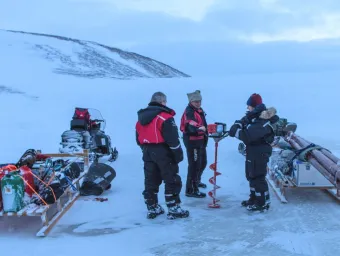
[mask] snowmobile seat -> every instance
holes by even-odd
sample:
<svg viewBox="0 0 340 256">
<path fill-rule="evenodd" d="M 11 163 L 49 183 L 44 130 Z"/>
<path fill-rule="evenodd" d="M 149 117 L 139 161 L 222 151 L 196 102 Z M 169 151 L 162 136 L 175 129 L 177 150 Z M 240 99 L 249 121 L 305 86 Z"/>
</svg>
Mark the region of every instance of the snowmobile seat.
<svg viewBox="0 0 340 256">
<path fill-rule="evenodd" d="M 71 121 L 71 130 L 77 130 L 79 129 L 84 130 L 88 130 L 88 122 L 84 119 L 74 119 L 72 120 Z"/>
</svg>

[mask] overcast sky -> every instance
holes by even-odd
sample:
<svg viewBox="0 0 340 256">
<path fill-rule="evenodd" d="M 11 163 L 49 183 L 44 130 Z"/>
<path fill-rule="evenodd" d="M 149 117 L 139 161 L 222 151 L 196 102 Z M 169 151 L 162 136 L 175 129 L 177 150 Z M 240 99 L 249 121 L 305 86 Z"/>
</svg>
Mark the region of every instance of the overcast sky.
<svg viewBox="0 0 340 256">
<path fill-rule="evenodd" d="M 223 75 L 227 73 L 266 72 L 308 72 L 340 70 L 340 39 L 340 0 L 0 0 L 0 29 L 9 29 L 52 34 L 93 41 L 141 54 L 166 63 L 192 75 Z"/>
<path fill-rule="evenodd" d="M 315 39 L 336 39 L 340 37 L 340 0 L 334 0 L 57 0 L 0 0 L 0 28 L 59 34 L 92 40 L 98 39 L 112 45 L 123 46 L 156 43 L 190 41 L 213 41 L 217 42 L 241 40 L 251 42 L 261 42 L 286 40 L 301 41 L 309 41 Z"/>
</svg>

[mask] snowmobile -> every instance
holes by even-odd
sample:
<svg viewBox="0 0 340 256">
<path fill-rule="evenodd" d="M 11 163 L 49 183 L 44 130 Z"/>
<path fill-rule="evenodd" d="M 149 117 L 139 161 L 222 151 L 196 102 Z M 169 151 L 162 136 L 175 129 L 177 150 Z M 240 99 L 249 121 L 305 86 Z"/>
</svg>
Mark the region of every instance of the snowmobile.
<svg viewBox="0 0 340 256">
<path fill-rule="evenodd" d="M 59 149 L 59 153 L 81 153 L 85 149 L 89 149 L 90 153 L 90 160 L 93 161 L 98 162 L 99 158 L 106 156 L 109 156 L 108 162 L 109 160 L 111 162 L 116 160 L 118 156 L 118 152 L 116 147 L 112 147 L 111 143 L 111 139 L 109 135 L 105 134 L 106 121 L 102 116 L 99 110 L 88 108 L 82 108 L 76 107 L 73 117 L 70 123 L 70 130 L 65 131 L 61 136 L 62 138 L 61 146 Z"/>
<path fill-rule="evenodd" d="M 272 125 L 273 129 L 274 129 L 275 137 L 273 143 L 270 145 L 274 146 L 279 144 L 281 140 L 281 137 L 285 137 L 290 131 L 295 132 L 297 128 L 297 124 L 293 122 L 288 122 L 286 118 L 280 118 L 276 123 Z M 238 149 L 239 153 L 245 156 L 246 154 L 246 146 L 242 141 L 240 144 L 239 142 Z"/>
</svg>

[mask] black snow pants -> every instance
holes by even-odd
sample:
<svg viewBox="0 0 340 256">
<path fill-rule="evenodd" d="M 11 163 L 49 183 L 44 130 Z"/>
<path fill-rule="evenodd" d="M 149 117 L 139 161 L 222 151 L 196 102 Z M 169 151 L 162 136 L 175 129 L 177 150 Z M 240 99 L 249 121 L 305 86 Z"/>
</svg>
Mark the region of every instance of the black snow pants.
<svg viewBox="0 0 340 256">
<path fill-rule="evenodd" d="M 178 175 L 179 169 L 178 165 L 173 159 L 171 150 L 167 147 L 163 145 L 147 145 L 143 147 L 144 174 L 145 178 L 144 182 L 145 184 L 145 188 L 143 192 L 144 199 L 146 204 L 148 208 L 151 206 L 158 204 L 158 197 L 159 187 L 164 180 L 165 188 L 165 200 L 168 207 L 172 207 L 177 204 L 181 203 L 179 194 L 180 195 L 182 184 L 181 177 Z"/>
<path fill-rule="evenodd" d="M 187 178 L 186 185 L 186 192 L 189 193 L 193 192 L 198 190 L 198 185 L 201 181 L 201 177 L 205 168 L 206 168 L 207 164 L 207 159 L 206 146 L 203 145 L 199 146 L 193 146 L 189 145 L 185 145 L 186 147 L 188 166 Z"/>
<path fill-rule="evenodd" d="M 266 180 L 267 169 L 267 165 L 271 152 L 266 152 L 260 148 L 254 149 L 247 147 L 247 152 L 245 166 L 245 171 L 246 177 L 249 182 L 250 190 L 250 197 L 255 200 L 256 204 L 260 206 L 265 205 L 263 204 L 269 203 L 270 199 L 268 184 Z"/>
</svg>

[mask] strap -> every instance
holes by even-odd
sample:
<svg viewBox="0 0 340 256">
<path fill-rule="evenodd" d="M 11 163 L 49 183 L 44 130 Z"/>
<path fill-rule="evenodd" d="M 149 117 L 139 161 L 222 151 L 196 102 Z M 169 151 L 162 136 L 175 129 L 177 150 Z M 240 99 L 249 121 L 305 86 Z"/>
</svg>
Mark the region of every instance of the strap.
<svg viewBox="0 0 340 256">
<path fill-rule="evenodd" d="M 312 150 L 316 150 L 325 149 L 320 146 L 316 145 L 313 143 L 309 144 L 311 145 L 306 146 L 306 147 L 299 150 L 296 150 L 295 153 L 294 157 L 288 163 L 291 168 L 293 165 L 293 161 L 296 159 L 298 159 L 304 162 L 306 162 L 308 161 L 307 157 L 311 152 Z"/>
</svg>

